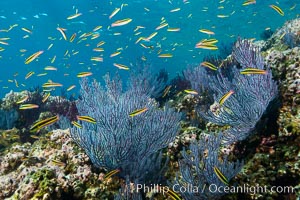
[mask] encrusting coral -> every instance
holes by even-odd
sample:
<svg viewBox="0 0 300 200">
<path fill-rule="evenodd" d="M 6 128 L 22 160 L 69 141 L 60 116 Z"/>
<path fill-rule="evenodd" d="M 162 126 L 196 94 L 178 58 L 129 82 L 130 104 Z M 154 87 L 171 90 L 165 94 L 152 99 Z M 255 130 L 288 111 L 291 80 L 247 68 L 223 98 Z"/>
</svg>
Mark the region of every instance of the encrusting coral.
<svg viewBox="0 0 300 200">
<path fill-rule="evenodd" d="M 113 196 L 112 191 L 117 190 L 119 184 L 118 181 L 112 183 L 111 179 L 103 181 L 103 173 L 94 173 L 92 167 L 90 160 L 87 156 L 72 140 L 70 136 L 69 130 L 55 130 L 50 134 L 41 138 L 33 144 L 27 143 L 20 145 L 16 145 L 10 148 L 4 155 L 0 156 L 0 199 L 16 199 L 20 200 L 31 199 L 62 199 L 72 197 L 79 199 L 107 199 Z"/>
</svg>

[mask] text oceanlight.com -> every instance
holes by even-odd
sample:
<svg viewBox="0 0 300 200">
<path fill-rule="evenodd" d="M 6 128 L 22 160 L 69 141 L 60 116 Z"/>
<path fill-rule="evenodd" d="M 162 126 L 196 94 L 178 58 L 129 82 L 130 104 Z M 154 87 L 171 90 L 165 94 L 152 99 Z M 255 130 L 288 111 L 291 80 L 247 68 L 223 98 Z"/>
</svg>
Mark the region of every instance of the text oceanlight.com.
<svg viewBox="0 0 300 200">
<path fill-rule="evenodd" d="M 136 187 L 136 191 L 139 192 L 143 192 L 145 193 L 150 192 L 166 194 L 167 192 L 171 190 L 177 193 L 203 193 L 208 191 L 211 193 L 245 193 L 254 194 L 261 193 L 259 194 L 266 193 L 295 193 L 295 189 L 291 186 L 270 186 L 272 187 L 258 185 L 252 186 L 248 184 L 245 184 L 237 186 L 219 186 L 215 184 L 205 185 L 201 187 L 196 186 L 188 184 L 189 185 L 183 186 L 176 184 L 170 187 L 161 185 L 162 184 L 152 184 L 148 185 L 142 184 L 137 184 Z"/>
</svg>

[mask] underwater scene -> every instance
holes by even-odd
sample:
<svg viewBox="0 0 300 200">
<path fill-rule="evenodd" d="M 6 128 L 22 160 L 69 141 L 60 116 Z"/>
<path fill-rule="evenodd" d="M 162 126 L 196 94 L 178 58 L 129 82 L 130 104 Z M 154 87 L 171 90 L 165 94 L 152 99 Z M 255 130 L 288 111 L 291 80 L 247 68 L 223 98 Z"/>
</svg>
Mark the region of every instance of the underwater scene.
<svg viewBox="0 0 300 200">
<path fill-rule="evenodd" d="M 235 200 L 300 200 L 300 0 L 92 0 L 0 0 L 0 200 L 210 200 L 214 199 Z"/>
</svg>

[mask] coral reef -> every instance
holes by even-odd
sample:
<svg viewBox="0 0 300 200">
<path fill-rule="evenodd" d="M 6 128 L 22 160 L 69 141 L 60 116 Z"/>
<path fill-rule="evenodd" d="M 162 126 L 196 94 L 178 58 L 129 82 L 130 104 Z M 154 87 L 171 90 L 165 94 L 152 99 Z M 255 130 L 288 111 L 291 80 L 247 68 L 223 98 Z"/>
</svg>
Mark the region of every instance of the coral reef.
<svg viewBox="0 0 300 200">
<path fill-rule="evenodd" d="M 264 192 L 258 193 L 239 194 L 238 197 L 229 196 L 225 199 L 234 199 L 238 198 L 249 199 L 296 199 L 296 196 L 300 197 L 300 184 L 299 180 L 300 176 L 300 146 L 299 148 L 300 141 L 300 137 L 287 138 L 285 137 L 278 137 L 273 135 L 267 138 L 263 138 L 256 150 L 256 152 L 251 159 L 249 159 L 240 174 L 234 180 L 240 185 L 247 185 L 250 187 L 265 186 L 269 189 Z M 286 187 L 285 192 L 272 192 L 270 188 L 277 185 L 279 189 Z"/>
<path fill-rule="evenodd" d="M 14 92 L 12 91 L 5 95 L 5 96 L 0 102 L 0 113 L 2 117 L 0 119 L 0 129 L 10 129 L 14 127 L 21 129 L 22 128 L 28 128 L 34 121 L 39 119 L 40 113 L 45 112 L 50 112 L 55 115 L 58 114 L 66 117 L 70 120 L 74 120 L 78 112 L 74 102 L 62 97 L 58 96 L 50 96 L 44 100 L 42 99 L 47 95 L 42 92 L 38 90 L 30 91 Z M 20 110 L 19 108 L 21 104 L 37 104 L 39 108 Z"/>
<path fill-rule="evenodd" d="M 280 38 L 281 30 L 287 30 L 284 26 L 272 36 L 268 41 L 256 42 L 264 51 L 262 51 L 266 65 L 271 68 L 274 79 L 279 82 L 279 93 L 281 104 L 277 117 L 277 112 L 272 111 L 270 117 L 264 116 L 262 120 L 257 126 L 258 130 L 258 134 L 250 137 L 246 144 L 237 144 L 221 151 L 228 153 L 230 157 L 236 158 L 239 154 L 243 154 L 245 165 L 243 169 L 232 181 L 234 185 L 248 185 L 248 187 L 264 186 L 267 188 L 274 186 L 279 186 L 279 188 L 285 188 L 290 190 L 281 193 L 268 191 L 264 192 L 236 194 L 224 195 L 222 199 L 295 199 L 300 196 L 299 175 L 299 154 L 300 150 L 299 141 L 300 137 L 299 104 L 299 54 L 300 50 L 299 47 L 293 47 L 286 45 L 284 40 Z M 299 33 L 299 19 L 296 19 L 284 25 L 289 27 L 293 33 Z M 196 72 L 186 71 L 190 76 L 192 81 L 196 81 L 198 76 L 203 80 L 202 83 L 207 80 L 203 77 L 206 71 Z M 177 102 L 181 110 L 195 108 L 194 102 L 190 100 L 190 104 L 183 104 Z M 222 131 L 221 127 L 216 126 L 210 123 L 206 124 L 207 129 Z M 172 145 L 172 152 L 177 152 L 183 145 Z M 197 81 L 193 87 L 199 91 L 203 90 Z M 277 119 L 277 125 L 273 122 L 266 124 L 265 122 L 269 117 L 272 121 Z M 280 106 L 276 102 L 273 107 Z M 192 179 L 186 179 L 187 183 Z M 250 63 L 247 67 L 252 67 Z M 185 131 L 180 131 L 181 134 Z"/>
<path fill-rule="evenodd" d="M 19 143 L 21 142 L 22 132 L 21 130 L 14 128 L 13 129 L 3 130 L 1 131 L 0 129 L 0 151 L 2 151 L 6 148 L 10 147 L 11 146 L 15 143 Z"/>
<path fill-rule="evenodd" d="M 8 150 L 4 154 L 0 156 L 0 199 L 8 198 L 21 200 L 32 199 L 108 199 L 113 196 L 112 191 L 116 190 L 118 182 L 112 184 L 111 179 L 103 182 L 103 173 L 96 173 L 93 169 L 90 161 L 86 154 L 73 142 L 70 136 L 69 130 L 55 130 L 50 134 L 41 138 L 33 144 L 27 143 L 20 145 L 15 145 Z"/>
<path fill-rule="evenodd" d="M 263 193 L 252 193 L 226 196 L 225 199 L 235 199 L 239 198 L 248 199 L 295 199 L 300 197 L 299 167 L 300 165 L 299 155 L 300 149 L 299 143 L 300 139 L 300 105 L 299 94 L 300 88 L 299 83 L 300 79 L 300 48 L 295 45 L 287 45 L 286 38 L 283 38 L 287 30 L 289 35 L 290 33 L 299 34 L 300 28 L 300 18 L 287 22 L 283 27 L 276 31 L 274 35 L 263 44 L 262 48 L 266 63 L 271 67 L 274 77 L 279 83 L 279 93 L 281 104 L 277 121 L 278 129 L 268 133 L 265 133 L 263 137 L 259 139 L 259 143 L 255 148 L 254 154 L 250 154 L 246 163 L 241 173 L 237 176 L 235 181 L 239 185 L 247 184 L 254 187 L 258 185 L 265 186 L 270 189 L 273 186 L 285 187 L 290 190 L 279 193 L 268 190 Z"/>
<path fill-rule="evenodd" d="M 282 99 L 282 106 L 280 110 L 280 114 L 278 119 L 279 129 L 279 135 L 300 135 L 300 107 L 299 109 L 300 101 L 300 48 L 296 47 L 282 51 L 278 50 L 276 45 L 283 42 L 277 37 L 277 41 L 274 45 L 267 49 L 265 53 L 266 57 L 266 61 L 271 67 L 274 73 L 276 79 L 280 81 L 279 87 Z M 300 19 L 296 19 L 289 22 L 276 32 L 273 38 L 276 38 L 282 31 L 288 28 L 294 33 L 300 33 Z"/>
<path fill-rule="evenodd" d="M 281 51 L 282 51 L 296 47 L 300 45 L 300 31 L 299 33 L 300 27 L 300 19 L 298 18 L 291 20 L 286 22 L 283 26 L 274 33 L 271 38 L 268 39 L 263 47 L 263 50 L 270 49 L 275 49 Z"/>
<path fill-rule="evenodd" d="M 141 74 L 137 75 L 133 73 L 124 96 L 120 81 L 106 79 L 106 89 L 101 88 L 97 83 L 93 83 L 93 88 L 86 82 L 81 83 L 85 93 L 77 103 L 80 114 L 94 117 L 100 121 L 97 125 L 86 122 L 80 122 L 84 129 L 72 128 L 72 135 L 69 130 L 53 130 L 62 127 L 67 128 L 78 113 L 75 103 L 64 98 L 50 96 L 45 104 L 41 104 L 44 94 L 36 90 L 31 92 L 25 91 L 20 93 L 10 92 L 0 103 L 0 128 L 5 130 L 0 132 L 0 199 L 22 200 L 33 199 L 135 199 L 167 199 L 163 195 L 150 192 L 143 194 L 134 192 L 134 187 L 143 179 L 155 180 L 164 175 L 164 185 L 167 178 L 170 185 L 185 186 L 190 183 L 201 187 L 206 184 L 212 183 L 224 187 L 224 183 L 215 172 L 215 168 L 219 169 L 229 181 L 229 186 L 238 186 L 247 185 L 247 187 L 265 186 L 293 187 L 294 191 L 276 192 L 272 191 L 225 194 L 221 192 L 213 194 L 206 190 L 198 196 L 188 192 L 177 193 L 186 200 L 193 199 L 295 199 L 300 197 L 300 61 L 299 35 L 300 31 L 300 18 L 288 22 L 266 41 L 260 41 L 256 43 L 260 50 L 248 42 L 238 41 L 233 54 L 221 62 L 223 66 L 219 74 L 200 67 L 194 69 L 187 69 L 184 73 L 192 83 L 187 83 L 186 79 L 178 76 L 171 84 L 171 89 L 167 85 L 167 73 L 163 71 L 154 77 L 146 70 L 140 69 Z M 28 128 L 36 120 L 46 118 L 54 114 L 61 115 L 59 123 L 53 125 L 43 130 L 38 133 L 29 133 Z M 269 103 L 277 95 L 272 76 L 278 83 L 280 104 L 271 104 L 280 109 L 268 115 L 263 115 Z M 268 76 L 240 76 L 239 71 L 249 67 L 257 68 L 268 71 Z M 221 104 L 233 110 L 224 109 L 214 114 L 215 103 L 233 88 L 236 93 Z M 19 111 L 17 102 L 28 95 L 28 99 L 23 103 L 35 103 L 41 106 L 33 111 Z M 144 114 L 127 119 L 130 112 L 145 107 L 149 108 Z M 119 167 L 122 172 L 106 180 L 105 175 L 108 171 Z M 167 88 L 166 98 L 162 100 L 167 107 L 160 107 L 153 98 L 160 99 Z M 230 137 L 231 146 L 224 146 L 224 133 L 235 137 Z M 198 96 L 181 91 L 192 88 L 198 91 Z M 185 114 L 183 119 L 168 105 Z M 265 81 L 264 87 L 259 88 L 260 81 Z M 251 124 L 251 132 L 248 127 L 243 129 L 245 124 Z M 128 141 L 128 131 L 134 138 Z M 116 116 L 105 117 L 105 112 Z M 246 112 L 237 113 L 246 106 Z M 102 109 L 96 117 L 96 108 Z M 150 162 L 159 161 L 151 167 Z M 236 119 L 231 118 L 233 113 L 237 115 Z M 137 164 L 131 167 L 132 159 Z M 33 140 L 23 139 L 34 136 Z M 247 91 L 238 91 L 239 87 Z M 101 95 L 101 102 L 96 99 Z M 179 126 L 179 134 L 175 135 Z M 235 142 L 247 138 L 245 141 Z M 243 162 L 236 161 L 243 158 Z M 93 101 L 86 100 L 92 97 Z M 212 121 L 207 123 L 204 119 Z M 237 82 L 232 81 L 237 77 Z M 258 54 L 259 50 L 263 57 Z M 144 153 L 149 150 L 149 154 Z"/>
<path fill-rule="evenodd" d="M 16 93 L 12 91 L 10 91 L 10 92 L 6 94 L 4 98 L 0 101 L 0 116 L 1 114 L 0 123 L 0 129 L 9 129 L 13 128 L 16 122 L 19 118 L 19 115 L 16 108 L 15 103 L 16 102 L 22 97 L 27 95 L 27 93 L 26 92 Z"/>
</svg>

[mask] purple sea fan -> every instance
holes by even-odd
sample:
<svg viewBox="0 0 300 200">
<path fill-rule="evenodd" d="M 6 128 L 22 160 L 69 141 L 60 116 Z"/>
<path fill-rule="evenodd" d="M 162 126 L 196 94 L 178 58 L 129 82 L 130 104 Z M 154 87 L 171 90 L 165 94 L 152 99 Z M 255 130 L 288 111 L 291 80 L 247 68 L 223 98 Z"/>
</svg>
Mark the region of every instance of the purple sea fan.
<svg viewBox="0 0 300 200">
<path fill-rule="evenodd" d="M 187 69 L 183 71 L 184 78 L 189 81 L 192 88 L 200 93 L 204 92 L 208 87 L 209 82 L 209 78 L 210 78 L 205 68 L 204 67 L 199 65 L 193 69 L 192 67 L 188 67 Z"/>
<path fill-rule="evenodd" d="M 251 132 L 266 110 L 270 102 L 276 98 L 278 94 L 276 82 L 272 78 L 272 74 L 270 69 L 268 66 L 264 66 L 264 62 L 257 47 L 256 47 L 247 40 L 243 40 L 239 39 L 236 43 L 233 49 L 233 57 L 243 68 L 239 69 L 234 65 L 230 67 L 231 72 L 227 74 L 230 77 L 225 77 L 219 70 L 209 74 L 199 66 L 195 68 L 193 77 L 190 72 L 185 74 L 187 79 L 191 81 L 193 89 L 199 90 L 199 95 L 202 91 L 200 86 L 206 88 L 214 97 L 214 103 L 207 109 L 204 111 L 198 108 L 198 113 L 203 117 L 209 121 L 219 125 L 228 125 L 233 129 L 226 132 L 226 138 L 224 138 L 229 144 L 236 141 L 245 139 Z M 266 70 L 266 74 L 252 74 L 246 75 L 239 72 L 246 68 L 254 68 L 262 70 Z M 235 92 L 228 98 L 224 102 L 220 103 L 220 99 L 230 91 Z M 238 130 L 244 130 L 241 134 Z M 203 83 L 202 85 L 198 83 Z"/>
<path fill-rule="evenodd" d="M 144 94 L 140 91 L 136 92 L 133 88 L 129 88 L 126 92 L 122 90 L 122 83 L 118 76 L 111 80 L 108 74 L 104 77 L 107 88 L 103 88 L 98 82 L 93 81 L 90 85 L 86 79 L 82 80 L 81 85 L 81 99 L 77 103 L 77 107 L 80 115 L 87 115 L 97 120 L 96 124 L 84 122 L 82 124 L 82 129 L 73 127 L 71 130 L 71 135 L 78 145 L 82 147 L 97 167 L 103 167 L 109 170 L 118 169 L 122 170 L 119 174 L 124 180 L 127 175 L 131 181 L 139 181 L 146 180 L 151 173 L 160 168 L 161 154 L 157 154 L 161 149 L 166 147 L 174 138 L 178 131 L 181 115 L 172 109 L 167 107 L 160 109 L 154 99 L 150 98 L 149 93 Z M 133 117 L 129 116 L 131 112 L 147 107 L 147 111 Z"/>
<path fill-rule="evenodd" d="M 195 200 L 218 199 L 226 193 L 221 190 L 214 190 L 217 188 L 223 188 L 225 185 L 225 183 L 221 181 L 214 171 L 214 168 L 218 168 L 226 178 L 229 181 L 240 171 L 243 165 L 243 162 L 237 161 L 233 162 L 229 162 L 227 155 L 220 155 L 221 142 L 223 138 L 221 133 L 215 134 L 211 133 L 209 134 L 202 134 L 200 140 L 196 142 L 190 144 L 189 150 L 184 149 L 181 153 L 183 158 L 179 162 L 180 171 L 173 182 L 169 184 L 174 190 L 180 192 L 181 196 L 185 199 L 190 200 Z"/>
<path fill-rule="evenodd" d="M 127 86 L 129 89 L 133 90 L 137 93 L 147 94 L 148 95 L 152 98 L 157 98 L 161 96 L 163 91 L 166 86 L 167 81 L 168 79 L 168 75 L 167 71 L 163 70 L 160 70 L 158 74 L 154 75 L 153 74 L 150 69 L 150 66 L 141 64 L 137 64 L 137 68 L 130 74 L 129 80 Z"/>
<path fill-rule="evenodd" d="M 237 42 L 234 44 L 233 51 L 232 55 L 235 60 L 244 68 L 253 68 L 264 69 L 264 60 L 260 53 L 259 47 L 256 46 L 251 43 L 251 41 L 244 39 L 246 40 L 242 40 L 241 38 L 238 38 Z"/>
</svg>

